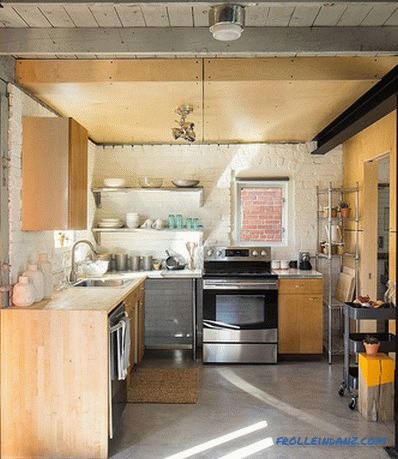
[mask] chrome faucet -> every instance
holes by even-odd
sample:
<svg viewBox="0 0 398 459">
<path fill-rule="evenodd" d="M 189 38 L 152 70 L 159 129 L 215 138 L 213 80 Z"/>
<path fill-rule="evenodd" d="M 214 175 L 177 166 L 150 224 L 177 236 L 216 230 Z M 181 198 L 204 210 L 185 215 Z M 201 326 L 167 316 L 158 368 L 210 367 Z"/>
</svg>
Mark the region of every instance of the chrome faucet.
<svg viewBox="0 0 398 459">
<path fill-rule="evenodd" d="M 76 270 L 75 255 L 75 250 L 78 245 L 83 243 L 89 246 L 89 247 L 94 254 L 97 255 L 97 252 L 92 242 L 88 240 L 83 239 L 74 243 L 71 249 L 71 271 L 69 277 L 70 284 L 71 283 L 75 283 L 78 279 L 78 275 Z"/>
</svg>

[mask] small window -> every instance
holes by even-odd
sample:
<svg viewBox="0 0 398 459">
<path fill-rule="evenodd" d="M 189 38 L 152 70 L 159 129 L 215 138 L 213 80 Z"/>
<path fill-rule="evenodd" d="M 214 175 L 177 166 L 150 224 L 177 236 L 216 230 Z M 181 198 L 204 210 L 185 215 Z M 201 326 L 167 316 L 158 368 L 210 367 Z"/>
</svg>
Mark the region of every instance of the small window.
<svg viewBox="0 0 398 459">
<path fill-rule="evenodd" d="M 246 180 L 237 180 L 237 202 L 236 217 L 237 239 L 239 244 L 256 245 L 283 246 L 287 244 L 287 233 L 286 229 L 287 221 L 287 197 L 288 179 L 274 180 L 263 179 L 255 180 Z"/>
</svg>

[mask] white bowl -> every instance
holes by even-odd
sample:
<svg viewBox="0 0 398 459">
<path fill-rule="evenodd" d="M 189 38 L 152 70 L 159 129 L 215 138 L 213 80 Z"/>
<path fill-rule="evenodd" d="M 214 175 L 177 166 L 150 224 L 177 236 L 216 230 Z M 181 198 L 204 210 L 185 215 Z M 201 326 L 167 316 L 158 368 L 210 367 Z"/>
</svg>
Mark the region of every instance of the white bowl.
<svg viewBox="0 0 398 459">
<path fill-rule="evenodd" d="M 124 187 L 126 184 L 126 179 L 122 178 L 105 178 L 104 181 L 104 185 L 108 187 Z"/>
<path fill-rule="evenodd" d="M 163 182 L 163 178 L 158 178 L 145 176 L 143 177 L 139 177 L 139 183 L 140 187 L 145 188 L 159 188 L 162 186 Z"/>
<path fill-rule="evenodd" d="M 124 224 L 122 223 L 115 223 L 109 222 L 101 223 L 101 221 L 98 225 L 99 228 L 106 228 L 110 229 L 115 228 L 120 228 L 124 226 Z"/>
<path fill-rule="evenodd" d="M 139 221 L 135 221 L 135 222 L 127 220 L 126 222 L 126 226 L 131 229 L 134 229 L 139 227 Z"/>
<path fill-rule="evenodd" d="M 106 273 L 108 269 L 109 261 L 101 260 L 97 260 L 94 262 L 86 262 L 81 264 L 81 268 L 85 276 L 90 277 L 99 277 Z"/>
<path fill-rule="evenodd" d="M 172 180 L 173 185 L 174 185 L 177 187 L 196 187 L 200 182 L 199 180 L 187 179 L 174 179 L 176 180 Z"/>
</svg>

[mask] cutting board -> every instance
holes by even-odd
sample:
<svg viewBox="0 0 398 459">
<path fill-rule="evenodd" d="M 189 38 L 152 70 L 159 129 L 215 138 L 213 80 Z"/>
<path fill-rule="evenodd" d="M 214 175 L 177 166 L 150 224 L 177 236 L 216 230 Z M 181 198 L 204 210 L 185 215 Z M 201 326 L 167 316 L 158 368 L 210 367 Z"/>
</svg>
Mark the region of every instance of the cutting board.
<svg viewBox="0 0 398 459">
<path fill-rule="evenodd" d="M 350 274 L 344 272 L 339 274 L 339 276 L 336 287 L 335 295 L 335 299 L 341 302 L 353 301 L 353 298 L 355 286 L 355 277 Z"/>
</svg>

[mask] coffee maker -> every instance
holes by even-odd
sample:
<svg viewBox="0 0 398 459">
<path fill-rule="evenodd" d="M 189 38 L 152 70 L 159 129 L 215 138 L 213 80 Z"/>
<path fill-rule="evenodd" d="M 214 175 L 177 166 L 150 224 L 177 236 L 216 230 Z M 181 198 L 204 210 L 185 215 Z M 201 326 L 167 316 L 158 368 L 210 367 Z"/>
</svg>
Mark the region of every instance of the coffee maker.
<svg viewBox="0 0 398 459">
<path fill-rule="evenodd" d="M 306 251 L 300 251 L 299 254 L 299 269 L 302 270 L 312 270 L 312 266 L 310 260 L 310 252 Z"/>
</svg>

